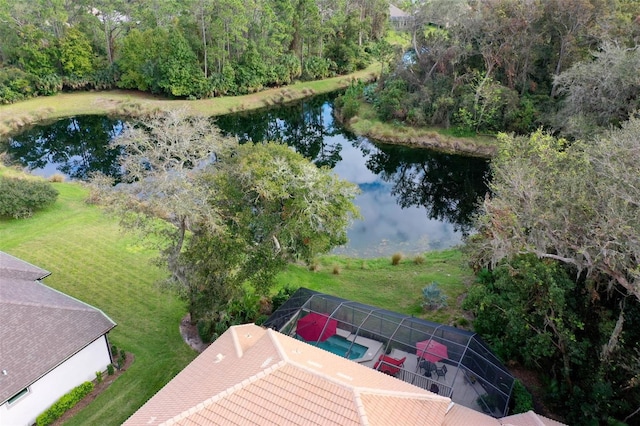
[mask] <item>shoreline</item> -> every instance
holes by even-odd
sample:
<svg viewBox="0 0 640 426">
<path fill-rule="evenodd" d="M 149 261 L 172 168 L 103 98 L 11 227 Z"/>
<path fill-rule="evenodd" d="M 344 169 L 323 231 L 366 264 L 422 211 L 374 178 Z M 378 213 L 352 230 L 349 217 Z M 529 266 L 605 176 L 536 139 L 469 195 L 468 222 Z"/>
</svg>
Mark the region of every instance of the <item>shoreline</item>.
<svg viewBox="0 0 640 426">
<path fill-rule="evenodd" d="M 37 97 L 7 105 L 0 105 L 0 139 L 21 131 L 25 128 L 39 123 L 82 115 L 103 115 L 136 118 L 164 108 L 185 108 L 194 115 L 215 116 L 244 111 L 249 111 L 276 105 L 282 105 L 321 94 L 328 93 L 343 89 L 356 81 L 373 81 L 379 77 L 380 64 L 373 64 L 363 70 L 346 75 L 308 82 L 299 82 L 289 85 L 244 95 L 219 97 L 197 100 L 173 100 L 138 91 L 128 90 L 119 90 L 76 92 L 63 92 L 50 96 Z"/>
<path fill-rule="evenodd" d="M 144 116 L 158 110 L 169 108 L 185 108 L 192 114 L 213 117 L 238 112 L 255 110 L 272 106 L 283 105 L 317 95 L 342 90 L 357 81 L 374 81 L 379 77 L 380 67 L 377 63 L 363 70 L 347 75 L 307 82 L 300 82 L 277 88 L 273 88 L 245 95 L 220 97 L 197 100 L 173 100 L 138 91 L 126 90 L 117 90 L 61 93 L 51 96 L 33 98 L 8 105 L 0 105 L 0 141 L 31 126 L 74 116 L 89 115 L 103 115 L 124 118 L 135 118 Z M 497 147 L 483 138 L 467 138 L 446 136 L 432 129 L 409 128 L 356 116 L 346 122 L 336 113 L 336 118 L 350 131 L 357 135 L 367 137 L 374 142 L 434 150 L 445 153 L 470 156 L 490 159 L 496 154 Z"/>
</svg>

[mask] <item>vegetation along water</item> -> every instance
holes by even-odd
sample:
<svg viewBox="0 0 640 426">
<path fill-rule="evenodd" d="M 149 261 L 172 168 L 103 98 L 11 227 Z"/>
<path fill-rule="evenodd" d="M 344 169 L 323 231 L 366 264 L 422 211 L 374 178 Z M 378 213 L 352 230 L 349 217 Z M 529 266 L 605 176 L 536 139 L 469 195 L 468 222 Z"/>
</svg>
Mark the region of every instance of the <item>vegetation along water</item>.
<svg viewBox="0 0 640 426">
<path fill-rule="evenodd" d="M 530 389 L 540 396 L 536 409 L 572 424 L 640 424 L 640 358 L 638 354 L 640 306 L 640 191 L 639 109 L 640 103 L 640 2 L 629 0 L 597 0 L 401 2 L 408 14 L 400 34 L 390 30 L 387 2 L 256 2 L 263 14 L 241 2 L 168 2 L 150 8 L 147 2 L 103 2 L 91 10 L 82 2 L 26 2 L 6 0 L 0 6 L 0 102 L 0 130 L 3 134 L 47 117 L 77 116 L 72 99 L 83 99 L 83 113 L 116 113 L 144 120 L 150 132 L 172 122 L 186 133 L 210 139 L 222 163 L 199 176 L 193 190 L 211 202 L 194 211 L 198 216 L 184 216 L 178 204 L 164 206 L 160 231 L 173 231 L 160 252 L 166 269 L 152 270 L 155 277 L 168 273 L 180 282 L 178 265 L 194 266 L 213 246 L 234 268 L 229 275 L 203 274 L 207 297 L 226 296 L 230 313 L 246 312 L 270 280 L 276 292 L 292 269 L 291 259 L 305 260 L 311 269 L 335 266 L 319 284 L 310 271 L 297 270 L 291 276 L 358 298 L 374 298 L 358 281 L 336 283 L 360 262 L 310 256 L 340 245 L 347 236 L 342 232 L 356 188 L 274 145 L 229 146 L 226 139 L 196 118 L 189 125 L 174 112 L 181 106 L 201 117 L 271 105 L 325 91 L 304 82 L 320 79 L 346 91 L 336 102 L 340 120 L 353 132 L 419 144 L 471 138 L 491 160 L 489 192 L 477 205 L 468 229 L 474 230 L 458 252 L 473 269 L 477 283 L 458 293 L 447 286 L 448 295 L 458 297 L 468 290 L 463 306 L 474 315 L 473 325 L 506 363 L 532 371 L 539 379 Z M 80 204 L 70 193 L 84 190 L 66 183 L 60 186 L 60 201 L 35 214 L 33 220 L 2 219 L 0 247 L 33 261 L 96 255 L 68 252 L 76 245 L 66 239 L 49 242 L 47 253 L 35 249 L 73 219 L 84 233 L 96 221 L 96 208 Z M 182 355 L 168 354 L 164 341 L 150 346 L 164 355 L 154 358 L 164 370 L 118 379 L 115 393 L 91 406 L 77 421 L 103 424 L 110 409 L 119 422 L 185 363 Z M 337 145 L 304 146 L 318 153 L 316 161 L 330 163 L 353 148 L 370 150 L 368 160 L 405 198 L 432 193 L 407 191 L 436 165 L 413 167 L 414 150 L 389 162 L 378 160 L 390 151 L 348 139 L 338 152 Z M 146 351 L 125 334 L 134 333 L 135 313 L 151 308 L 132 304 L 130 312 L 120 311 L 114 338 L 130 344 L 144 357 Z M 300 193 L 318 202 L 314 214 L 336 220 L 326 229 L 317 228 L 297 203 Z M 209 312 L 200 311 L 202 331 L 213 337 L 229 323 L 220 320 L 221 305 Z M 267 159 L 281 152 L 283 181 L 248 150 L 252 146 Z M 132 241 L 104 254 L 108 263 L 122 255 L 149 253 Z M 392 309 L 417 312 L 414 287 Z M 100 275 L 100 271 L 74 269 L 62 276 L 70 282 Z M 310 191 L 296 178 L 300 169 L 323 191 Z M 179 317 L 180 309 L 163 314 L 162 333 Z M 200 233 L 188 241 L 184 256 L 175 256 L 186 231 Z M 114 297 L 96 293 L 89 302 L 108 307 Z M 251 199 L 240 196 L 248 182 L 263 191 Z M 263 232 L 277 230 L 280 224 L 291 246 Z M 157 218 L 140 209 L 144 225 L 158 225 Z M 62 91 L 119 89 L 117 92 L 67 94 Z M 374 267 L 396 287 L 404 289 L 389 271 Z M 117 288 L 117 294 L 147 296 L 142 290 Z M 128 385 L 152 382 L 135 397 Z M 236 222 L 243 224 L 228 233 L 212 233 L 213 223 L 230 231 Z M 192 293 L 189 307 L 197 310 L 201 295 Z M 173 112 L 160 114 L 156 108 L 170 101 Z M 125 193 L 99 193 L 116 203 Z M 334 216 L 327 214 L 327 199 L 337 202 Z M 197 158 L 181 153 L 182 167 Z M 92 220 L 80 219 L 76 211 L 90 212 Z M 272 91 L 264 98 L 252 97 L 265 88 Z M 261 209 L 270 213 L 269 217 L 252 216 Z M 405 40 L 404 49 L 387 40 Z M 244 292 L 246 279 L 256 293 Z M 194 218 L 202 226 L 186 229 Z M 277 262 L 267 256 L 276 247 Z M 365 272 L 375 262 L 358 265 Z M 150 323 L 147 334 L 158 336 Z M 339 77 L 359 72 L 359 78 Z M 200 134 L 196 124 L 211 132 Z M 217 272 L 221 265 L 205 264 Z M 221 192 L 210 191 L 215 182 Z"/>
</svg>

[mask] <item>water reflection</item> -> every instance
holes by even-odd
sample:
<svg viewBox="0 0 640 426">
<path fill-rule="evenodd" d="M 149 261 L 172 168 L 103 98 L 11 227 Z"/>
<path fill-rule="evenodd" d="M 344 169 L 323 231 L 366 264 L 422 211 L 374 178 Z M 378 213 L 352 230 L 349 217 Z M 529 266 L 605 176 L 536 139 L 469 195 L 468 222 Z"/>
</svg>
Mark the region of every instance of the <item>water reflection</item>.
<svg viewBox="0 0 640 426">
<path fill-rule="evenodd" d="M 110 176 L 119 177 L 120 172 L 117 162 L 117 158 L 120 152 L 108 148 L 108 142 L 114 137 L 120 134 L 123 126 L 121 121 L 101 116 L 84 116 L 76 118 L 64 119 L 45 125 L 37 125 L 15 137 L 9 139 L 7 150 L 12 160 L 17 162 L 37 175 L 48 177 L 57 173 L 62 174 L 69 178 L 79 180 L 86 180 L 91 172 L 99 171 Z"/>
<path fill-rule="evenodd" d="M 460 243 L 463 234 L 471 230 L 471 217 L 475 210 L 477 199 L 485 194 L 488 165 L 484 160 L 403 147 L 376 144 L 348 133 L 333 118 L 331 97 L 317 97 L 310 101 L 270 110 L 220 117 L 215 121 L 224 132 L 237 135 L 242 141 L 282 140 L 318 165 L 330 166 L 341 177 L 357 184 L 363 192 L 355 199 L 364 219 L 354 222 L 348 233 L 349 243 L 335 252 L 360 257 L 388 256 L 397 251 L 410 255 L 430 250 L 446 248 Z M 118 153 L 107 148 L 108 141 L 122 131 L 122 122 L 100 116 L 86 116 L 56 122 L 46 126 L 38 126 L 9 140 L 8 150 L 11 157 L 36 174 L 48 177 L 58 172 L 74 179 L 86 179 L 90 172 L 97 170 L 118 177 L 119 170 L 116 162 Z"/>
<path fill-rule="evenodd" d="M 356 138 L 333 120 L 331 97 L 317 97 L 311 102 L 259 112 L 222 117 L 216 122 L 224 132 L 237 135 L 243 141 L 283 140 L 319 165 L 329 165 L 341 177 L 359 185 L 362 191 L 356 202 L 364 218 L 356 222 L 349 231 L 349 244 L 336 252 L 363 257 L 386 256 L 400 250 L 408 254 L 450 247 L 459 244 L 463 235 L 471 231 L 471 221 L 478 199 L 487 191 L 488 163 L 481 159 L 443 154 L 432 151 L 371 143 L 367 138 Z M 305 129 L 305 123 L 310 123 L 310 130 Z"/>
<path fill-rule="evenodd" d="M 225 133 L 236 135 L 241 142 L 252 141 L 281 141 L 292 147 L 319 166 L 335 167 L 336 163 L 341 160 L 341 152 L 344 141 L 355 140 L 355 136 L 348 133 L 334 122 L 332 114 L 332 100 L 335 95 L 321 95 L 307 101 L 281 107 L 255 112 L 223 116 L 216 119 L 216 123 Z"/>
</svg>

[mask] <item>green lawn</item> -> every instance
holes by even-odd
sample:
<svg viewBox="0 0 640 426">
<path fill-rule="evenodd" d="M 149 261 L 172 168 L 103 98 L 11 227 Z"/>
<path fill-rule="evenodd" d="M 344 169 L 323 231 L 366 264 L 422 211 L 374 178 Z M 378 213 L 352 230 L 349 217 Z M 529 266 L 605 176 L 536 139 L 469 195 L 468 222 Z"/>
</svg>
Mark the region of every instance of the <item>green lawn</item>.
<svg viewBox="0 0 640 426">
<path fill-rule="evenodd" d="M 135 363 L 102 394 L 68 423 L 74 425 L 119 425 L 197 355 L 182 341 L 179 331 L 179 321 L 186 313 L 186 306 L 173 295 L 160 291 L 155 284 L 165 273 L 149 262 L 153 254 L 143 248 L 132 238 L 122 234 L 115 219 L 104 215 L 99 209 L 84 202 L 87 192 L 80 184 L 54 183 L 60 194 L 58 201 L 49 208 L 23 220 L 0 220 L 0 249 L 52 272 L 44 283 L 101 309 L 119 325 L 110 333 L 110 342 L 134 354 Z M 393 267 L 390 259 L 364 260 L 327 256 L 320 259 L 317 271 L 312 272 L 301 266 L 292 265 L 279 278 L 279 285 L 287 283 L 409 314 L 424 316 L 420 309 L 421 288 L 433 281 L 438 281 L 449 296 L 450 309 L 428 315 L 431 319 L 449 322 L 459 317 L 456 300 L 465 290 L 464 282 L 472 275 L 464 265 L 459 251 L 450 250 L 426 254 L 424 264 L 415 264 L 411 258 Z M 334 268 L 339 269 L 339 274 L 334 274 Z"/>
<path fill-rule="evenodd" d="M 121 234 L 115 221 L 103 215 L 99 209 L 83 203 L 87 191 L 77 184 L 55 184 L 61 195 L 54 206 L 26 220 L 0 220 L 0 249 L 52 272 L 44 283 L 101 309 L 119 325 L 110 333 L 110 342 L 134 354 L 135 360 L 132 366 L 86 409 L 72 420 L 71 424 L 117 425 L 121 423 L 198 354 L 183 342 L 179 332 L 179 321 L 186 312 L 185 305 L 172 295 L 159 291 L 154 284 L 164 273 L 149 263 L 151 253 L 139 249 L 134 240 Z"/>
<path fill-rule="evenodd" d="M 448 324 L 461 321 L 462 315 L 457 300 L 465 292 L 467 283 L 472 279 L 472 271 L 465 265 L 460 251 L 452 249 L 426 253 L 422 264 L 415 263 L 413 257 L 404 259 L 397 265 L 392 265 L 391 258 L 367 259 L 359 259 L 336 256 L 326 256 L 320 259 L 317 270 L 313 272 L 299 265 L 290 265 L 285 273 L 280 274 L 278 281 L 279 285 L 301 286 L 325 293 L 394 311 Z M 424 313 L 421 306 L 423 288 L 435 281 L 448 297 L 448 308 Z"/>
</svg>

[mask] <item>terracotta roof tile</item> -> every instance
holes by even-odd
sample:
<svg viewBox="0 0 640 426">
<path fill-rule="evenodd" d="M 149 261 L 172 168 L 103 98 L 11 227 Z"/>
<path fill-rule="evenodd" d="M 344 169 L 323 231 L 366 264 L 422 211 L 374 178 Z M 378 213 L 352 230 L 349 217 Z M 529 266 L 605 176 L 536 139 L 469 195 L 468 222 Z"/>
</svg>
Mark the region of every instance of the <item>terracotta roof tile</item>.
<svg viewBox="0 0 640 426">
<path fill-rule="evenodd" d="M 499 426 L 499 421 L 476 411 L 450 403 L 450 399 L 435 394 L 282 334 L 253 325 L 234 326 L 226 332 L 126 421 L 125 425 L 213 425 L 255 425 L 369 425 L 408 424 L 460 426 L 464 425 Z"/>
<path fill-rule="evenodd" d="M 125 424 L 199 424 L 203 421 L 211 423 L 221 419 L 223 424 L 338 424 L 343 425 L 368 423 L 371 410 L 376 411 L 379 404 L 396 419 L 404 412 L 418 412 L 435 410 L 434 419 L 443 417 L 449 402 L 448 398 L 439 397 L 429 392 L 271 330 L 265 330 L 253 324 L 233 328 L 225 333 L 128 420 Z M 415 396 L 419 408 L 409 409 Z M 391 402 L 380 403 L 391 399 L 403 403 Z M 210 377 L 217 377 L 218 381 L 206 380 Z M 364 400 L 358 395 L 367 394 Z"/>
<path fill-rule="evenodd" d="M 455 403 L 449 410 L 442 424 L 444 426 L 467 426 L 471 425 L 478 426 L 500 426 L 501 424 L 499 420 L 464 406 Z"/>
<path fill-rule="evenodd" d="M 532 411 L 527 412 L 518 414 L 505 417 L 501 419 L 501 425 L 508 426 L 559 426 L 564 425 L 557 421 L 547 418 L 536 413 Z"/>
</svg>

